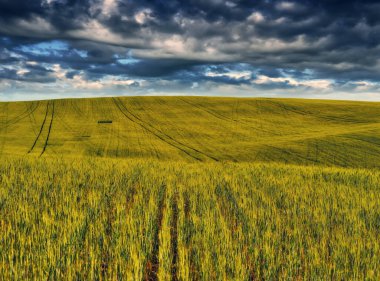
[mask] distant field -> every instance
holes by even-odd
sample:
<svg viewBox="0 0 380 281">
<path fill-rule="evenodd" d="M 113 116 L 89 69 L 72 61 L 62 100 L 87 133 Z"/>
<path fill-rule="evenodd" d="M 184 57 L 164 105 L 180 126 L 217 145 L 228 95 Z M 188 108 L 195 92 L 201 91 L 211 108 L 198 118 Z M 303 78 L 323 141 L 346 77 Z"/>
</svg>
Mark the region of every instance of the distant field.
<svg viewBox="0 0 380 281">
<path fill-rule="evenodd" d="M 9 103 L 0 103 L 0 155 L 12 155 L 51 156 L 56 155 L 75 156 L 98 156 L 107 157 L 214 162 L 220 161 L 251 162 L 275 162 L 308 165 L 332 165 L 348 167 L 380 167 L 380 103 L 284 99 L 252 99 L 192 97 L 130 97 L 124 98 L 78 99 Z"/>
<path fill-rule="evenodd" d="M 9 103 L 0 103 L 0 280 L 320 280 L 380 280 L 380 103 L 279 99 L 247 99 L 188 97 L 134 97 Z"/>
</svg>

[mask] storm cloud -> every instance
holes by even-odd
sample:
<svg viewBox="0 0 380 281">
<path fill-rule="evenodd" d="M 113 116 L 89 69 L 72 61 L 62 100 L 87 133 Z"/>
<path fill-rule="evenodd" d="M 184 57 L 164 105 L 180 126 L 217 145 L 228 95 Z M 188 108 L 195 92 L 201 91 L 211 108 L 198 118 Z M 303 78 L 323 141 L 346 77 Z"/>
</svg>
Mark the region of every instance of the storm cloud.
<svg viewBox="0 0 380 281">
<path fill-rule="evenodd" d="M 43 0 L 39 1 L 11 0 L 0 0 L 0 99 L 61 97 L 67 96 L 108 95 L 181 94 L 247 96 L 290 96 L 362 99 L 380 100 L 380 4 L 376 1 L 310 1 L 228 0 L 191 1 L 159 0 L 152 1 L 112 0 Z"/>
</svg>

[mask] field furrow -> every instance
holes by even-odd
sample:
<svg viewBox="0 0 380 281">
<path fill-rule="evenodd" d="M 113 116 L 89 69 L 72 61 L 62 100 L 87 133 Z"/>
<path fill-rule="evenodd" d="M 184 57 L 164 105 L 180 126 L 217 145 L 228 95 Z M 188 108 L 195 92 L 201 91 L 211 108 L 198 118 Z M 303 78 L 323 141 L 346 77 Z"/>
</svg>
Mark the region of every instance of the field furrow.
<svg viewBox="0 0 380 281">
<path fill-rule="evenodd" d="M 61 280 L 65 279 L 120 280 L 324 280 L 370 279 L 377 280 L 380 276 L 380 264 L 377 258 L 380 254 L 379 225 L 380 209 L 379 174 L 376 170 L 292 166 L 280 164 L 199 163 L 98 159 L 62 159 L 43 157 L 39 158 L 3 158 L 0 167 L 0 225 L 2 232 L 0 243 L 0 276 L 5 280 Z"/>
<path fill-rule="evenodd" d="M 178 281 L 178 249 L 178 211 L 179 213 L 178 206 L 178 195 L 177 193 L 172 197 L 171 202 L 171 219 L 170 228 L 171 250 L 172 259 L 171 264 L 171 280 L 174 281 Z"/>
<path fill-rule="evenodd" d="M 44 149 L 44 142 L 49 134 L 48 154 L 62 154 L 71 156 L 152 159 L 197 162 L 271 162 L 310 165 L 374 168 L 380 167 L 380 147 L 377 137 L 380 133 L 380 107 L 378 103 L 284 99 L 248 99 L 192 97 L 122 97 L 116 98 L 55 100 L 54 105 L 54 125 L 49 132 L 52 108 L 51 101 L 9 103 L 1 107 L 7 109 L 8 115 L 1 123 L 2 155 L 21 155 L 30 152 L 30 156 L 38 157 Z M 45 110 L 48 102 L 48 112 Z"/>
<path fill-rule="evenodd" d="M 35 140 L 30 149 L 28 152 L 29 153 L 31 153 L 36 145 L 40 137 L 45 126 L 46 121 L 48 116 L 49 108 L 50 103 L 47 103 L 46 106 L 46 111 L 45 116 L 40 127 L 40 129 L 37 135 L 36 136 Z"/>
<path fill-rule="evenodd" d="M 183 147 L 187 147 L 181 143 L 179 143 L 172 138 L 168 136 L 160 131 L 158 131 L 153 127 L 145 123 L 139 118 L 129 112 L 123 104 L 115 99 L 115 103 L 116 105 L 123 114 L 131 121 L 137 124 L 147 131 L 167 144 L 181 151 L 190 157 L 196 160 L 201 161 L 201 158 L 192 154 L 188 150 Z M 199 151 L 194 150 L 198 153 Z"/>
<path fill-rule="evenodd" d="M 53 100 L 51 107 L 52 108 L 51 111 L 50 123 L 49 124 L 46 138 L 42 151 L 40 155 L 40 157 L 44 154 L 49 144 L 49 140 L 52 130 L 53 122 L 54 120 L 55 104 Z"/>
<path fill-rule="evenodd" d="M 159 235 L 162 227 L 162 223 L 166 205 L 165 199 L 166 195 L 166 186 L 162 185 L 160 188 L 158 195 L 158 211 L 156 215 L 156 221 L 155 228 L 153 236 L 153 244 L 152 251 L 146 264 L 146 267 L 144 280 L 151 281 L 159 280 L 158 276 L 160 264 L 159 260 L 160 250 L 160 237 Z"/>
</svg>

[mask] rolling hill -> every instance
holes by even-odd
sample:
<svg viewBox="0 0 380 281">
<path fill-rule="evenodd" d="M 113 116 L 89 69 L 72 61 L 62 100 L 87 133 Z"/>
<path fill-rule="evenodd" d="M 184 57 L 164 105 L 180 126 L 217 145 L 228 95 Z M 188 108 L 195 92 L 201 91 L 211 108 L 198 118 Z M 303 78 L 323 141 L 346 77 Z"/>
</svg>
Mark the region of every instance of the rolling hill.
<svg viewBox="0 0 380 281">
<path fill-rule="evenodd" d="M 125 98 L 76 99 L 8 103 L 0 104 L 0 279 L 9 280 L 297 280 L 380 280 L 380 192 L 380 103 L 285 99 L 255 99 L 188 97 L 129 97 Z"/>
<path fill-rule="evenodd" d="M 274 162 L 307 165 L 331 165 L 347 167 L 380 167 L 380 103 L 289 99 L 247 98 L 171 97 L 121 97 L 119 98 L 73 99 L 26 102 L 0 103 L 0 155 L 29 155 L 39 157 L 62 155 L 77 157 L 86 156 L 97 156 L 111 158 L 128 158 L 214 162 L 226 161 L 241 162 Z"/>
</svg>

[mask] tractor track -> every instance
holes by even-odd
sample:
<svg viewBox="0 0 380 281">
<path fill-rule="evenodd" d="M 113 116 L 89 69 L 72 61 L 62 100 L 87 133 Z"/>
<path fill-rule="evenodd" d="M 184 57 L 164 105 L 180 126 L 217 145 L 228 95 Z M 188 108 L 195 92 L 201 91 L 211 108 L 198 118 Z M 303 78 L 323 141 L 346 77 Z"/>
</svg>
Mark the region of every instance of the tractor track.
<svg viewBox="0 0 380 281">
<path fill-rule="evenodd" d="M 113 140 L 118 138 L 118 133 L 116 129 L 117 123 L 115 122 L 109 126 L 97 125 L 96 130 L 97 133 L 101 134 L 102 138 L 99 138 L 95 143 L 95 148 L 96 146 L 95 152 L 97 156 L 106 157 L 115 157 L 117 154 L 117 150 L 113 148 L 112 143 L 113 145 Z M 92 108 L 93 108 L 92 112 L 96 112 L 99 114 L 98 118 L 113 120 L 115 115 L 107 109 L 108 103 L 113 106 L 113 101 L 107 101 L 106 107 L 98 101 L 92 104 Z"/>
<path fill-rule="evenodd" d="M 39 133 L 38 133 L 34 142 L 32 146 L 28 152 L 29 155 L 33 150 L 37 143 L 43 131 L 47 118 L 48 115 L 50 102 L 47 102 L 46 109 L 46 111 L 45 116 L 40 128 Z"/>
<path fill-rule="evenodd" d="M 185 103 L 189 105 L 205 112 L 211 115 L 220 120 L 222 120 L 228 122 L 235 122 L 240 123 L 240 121 L 232 119 L 232 118 L 225 116 L 219 113 L 214 112 L 211 110 L 209 110 L 200 105 L 195 104 L 186 100 L 187 99 L 181 98 L 177 98 L 180 100 Z"/>
<path fill-rule="evenodd" d="M 158 150 L 156 146 L 155 146 L 151 137 L 150 136 L 150 132 L 145 129 L 142 129 L 143 133 L 149 141 L 150 145 L 152 149 L 151 154 L 151 156 L 156 157 L 158 159 L 160 159 Z M 133 102 L 136 103 L 136 101 Z"/>
<path fill-rule="evenodd" d="M 22 120 L 26 118 L 35 112 L 39 106 L 39 102 L 32 102 L 32 106 L 31 107 L 27 107 L 25 111 L 24 111 L 20 114 L 15 117 L 14 117 L 6 122 L 5 126 L 8 127 L 12 126 L 12 125 L 16 124 Z"/>
<path fill-rule="evenodd" d="M 165 207 L 166 209 L 165 198 L 167 189 L 165 185 L 162 185 L 160 189 L 159 193 L 158 212 L 156 218 L 156 228 L 154 232 L 153 239 L 153 249 L 147 262 L 146 267 L 144 281 L 158 281 L 159 261 L 159 255 L 160 247 L 159 234 L 162 227 L 162 223 Z"/>
<path fill-rule="evenodd" d="M 36 136 L 38 134 L 36 130 L 37 125 L 38 127 L 34 114 L 34 112 L 30 113 L 32 114 L 29 114 L 29 118 L 33 132 Z M 27 107 L 28 107 L 30 111 L 32 107 L 32 105 L 27 105 Z M 37 108 L 39 107 L 39 103 L 38 102 Z"/>
<path fill-rule="evenodd" d="M 48 132 L 43 149 L 40 155 L 40 157 L 44 154 L 48 145 L 49 140 L 50 136 L 53 123 L 54 118 L 55 104 L 53 100 L 52 102 L 52 109 L 51 118 L 48 130 Z"/>
<path fill-rule="evenodd" d="M 105 248 L 102 241 L 101 245 L 101 263 L 100 268 L 102 280 L 107 280 L 108 278 L 107 274 L 112 257 L 112 253 L 111 253 L 109 248 L 112 243 L 112 238 L 114 231 L 114 222 L 116 218 L 116 214 L 115 205 L 113 200 L 115 196 L 109 196 L 106 194 L 106 198 L 105 202 L 106 208 L 105 213 L 106 211 L 106 219 L 104 223 L 105 231 L 104 236 L 104 240 L 106 243 Z"/>
<path fill-rule="evenodd" d="M 250 230 L 248 223 L 249 219 L 244 212 L 240 207 L 233 192 L 226 181 L 221 184 L 218 184 L 215 190 L 215 194 L 217 199 L 217 205 L 225 223 L 230 226 L 229 230 L 232 240 L 236 240 L 238 237 L 237 229 L 240 228 L 244 233 L 248 233 Z M 246 266 L 249 271 L 249 280 L 256 280 L 254 269 L 253 265 L 254 263 L 251 257 L 250 252 L 247 248 L 242 249 L 242 253 L 245 259 L 244 262 Z M 245 241 L 244 244 L 249 244 L 249 241 Z"/>
<path fill-rule="evenodd" d="M 137 133 L 140 129 L 142 133 L 147 136 L 148 134 L 145 129 L 140 126 L 138 126 L 138 124 L 134 122 L 132 122 L 133 129 L 134 129 Z M 140 138 L 137 135 L 136 139 L 138 148 L 142 155 L 143 150 L 144 151 L 141 144 Z M 120 138 L 128 143 L 128 141 L 130 141 L 127 136 L 120 135 Z M 131 156 L 131 152 L 129 147 L 127 146 L 128 155 Z M 120 113 L 125 117 L 123 112 L 119 109 Z M 129 122 L 128 121 L 124 119 L 125 122 Z M 130 122 L 131 120 L 127 118 Z"/>
<path fill-rule="evenodd" d="M 171 207 L 172 215 L 170 225 L 171 252 L 172 256 L 171 269 L 171 280 L 174 281 L 178 281 L 178 274 L 177 276 L 178 268 L 178 226 L 177 228 L 178 222 L 178 194 L 176 193 L 172 198 L 171 203 Z"/>
<path fill-rule="evenodd" d="M 303 160 L 310 163 L 318 163 L 320 162 L 318 159 L 319 155 L 319 151 L 316 152 L 314 159 L 312 158 L 308 158 L 306 154 L 306 156 L 304 156 L 301 154 L 293 152 L 290 151 L 285 148 L 275 147 L 277 146 L 265 144 L 262 146 L 264 146 L 270 149 L 270 150 L 274 150 L 273 149 L 278 151 L 282 154 L 280 155 L 286 155 L 300 159 L 301 161 Z M 282 159 L 285 160 L 286 158 Z"/>
<path fill-rule="evenodd" d="M 86 213 L 81 226 L 77 229 L 76 229 L 72 235 L 70 240 L 64 243 L 63 247 L 66 248 L 70 245 L 75 245 L 81 250 L 79 255 L 82 260 L 89 263 L 88 259 L 88 255 L 85 249 L 84 245 L 89 228 L 89 225 L 93 223 L 98 219 L 102 212 L 103 205 L 107 205 L 107 201 L 115 195 L 116 191 L 116 186 L 112 186 L 108 192 L 100 199 L 96 207 L 90 207 L 86 209 Z M 103 260 L 100 265 L 100 271 L 103 277 L 106 273 L 108 268 L 108 264 L 103 264 Z M 57 268 L 60 262 L 58 259 L 55 266 Z M 52 278 L 48 278 L 48 280 L 57 280 Z M 112 220 L 112 217 L 108 218 Z M 83 279 L 87 280 L 88 278 Z"/>
<path fill-rule="evenodd" d="M 146 125 L 144 121 L 143 121 L 138 117 L 133 114 L 130 111 L 129 112 L 119 99 L 118 101 L 120 102 L 118 103 L 116 98 L 113 98 L 116 105 L 124 116 L 134 123 L 142 127 L 142 129 L 147 131 L 155 136 L 169 145 L 178 149 L 196 160 L 200 161 L 203 160 L 199 158 L 190 154 L 189 152 L 175 144 L 172 143 L 163 137 L 154 132 L 153 130 L 148 128 L 149 125 Z M 136 121 L 132 118 L 135 118 L 141 122 Z M 133 116 L 132 117 L 127 114 L 128 113 Z"/>
<path fill-rule="evenodd" d="M 300 115 L 306 116 L 310 118 L 313 118 L 329 122 L 349 123 L 356 123 L 354 124 L 360 123 L 364 124 L 368 122 L 361 121 L 361 122 L 356 119 L 351 118 L 327 115 L 321 115 L 321 113 L 317 111 L 318 112 L 315 112 L 299 109 L 294 106 L 286 105 L 288 104 L 278 101 L 271 101 L 269 102 L 278 107 L 279 107 L 285 111 L 294 113 Z"/>
<path fill-rule="evenodd" d="M 198 256 L 197 251 L 194 247 L 192 242 L 193 232 L 193 223 L 191 219 L 191 215 L 192 203 L 190 199 L 189 191 L 183 191 L 182 194 L 183 201 L 184 223 L 185 230 L 182 233 L 182 235 L 185 235 L 184 243 L 187 250 L 189 254 L 189 268 L 191 280 L 196 281 L 201 280 L 200 274 L 201 270 L 198 263 Z"/>
<path fill-rule="evenodd" d="M 219 160 L 216 158 L 194 148 L 188 146 L 176 140 L 155 127 L 147 123 L 137 116 L 128 110 L 122 102 L 118 98 L 113 98 L 116 105 L 119 109 L 128 119 L 137 124 L 149 132 L 169 145 L 183 152 L 192 158 L 198 161 L 202 161 L 202 158 L 192 155 L 187 149 L 191 151 L 195 152 L 213 160 L 218 162 Z"/>
<path fill-rule="evenodd" d="M 184 136 L 183 133 L 186 132 L 186 128 L 185 130 L 175 122 L 173 122 L 173 120 L 168 119 L 164 119 L 165 123 L 171 124 L 170 125 L 172 130 L 173 130 L 172 134 L 176 136 L 180 136 L 185 138 L 186 139 L 191 139 L 192 141 L 192 146 L 188 145 L 185 144 L 178 141 L 178 137 L 175 139 L 167 135 L 168 138 L 171 138 L 178 143 L 192 150 L 194 150 L 194 146 L 198 147 L 197 151 L 207 157 L 211 158 L 212 155 L 210 153 L 206 152 L 209 147 L 210 146 L 207 146 L 205 142 L 199 141 L 196 134 L 192 134 L 191 136 Z M 172 109 L 168 107 L 164 100 L 160 99 L 156 101 L 164 108 L 165 106 L 164 112 L 169 113 Z M 218 161 L 220 160 L 215 157 L 214 157 L 213 161 Z M 162 130 L 157 128 L 160 132 L 166 135 Z M 213 148 L 215 153 L 216 149 L 217 148 L 213 147 Z M 159 127 L 160 129 L 160 125 L 157 124 Z M 155 109 L 153 108 L 152 112 Z M 152 119 L 152 117 L 149 118 Z M 174 132 L 175 129 L 175 134 Z"/>
<path fill-rule="evenodd" d="M 71 124 L 65 120 L 64 117 L 64 116 L 57 115 L 55 116 L 56 120 L 58 118 L 57 122 L 63 127 L 63 129 L 67 130 L 67 132 L 73 132 L 75 138 L 80 138 L 83 136 L 90 136 L 91 134 L 91 132 L 85 131 L 84 132 L 76 130 L 76 129 L 69 125 Z M 95 150 L 95 146 L 91 140 L 87 139 L 86 138 L 85 144 L 88 148 L 93 149 Z"/>
<path fill-rule="evenodd" d="M 186 103 L 191 106 L 207 113 L 211 115 L 220 120 L 230 123 L 234 123 L 236 125 L 234 126 L 240 125 L 244 126 L 245 129 L 253 129 L 257 131 L 261 131 L 261 132 L 272 135 L 274 133 L 267 130 L 254 126 L 251 122 L 243 120 L 239 120 L 235 118 L 232 118 L 216 112 L 208 109 L 201 105 L 193 104 L 195 103 L 190 102 L 183 98 L 179 98 L 182 102 Z M 238 111 L 238 103 L 234 104 L 233 113 L 234 114 L 238 117 L 239 116 Z"/>
<path fill-rule="evenodd" d="M 2 137 L 0 141 L 0 154 L 1 156 L 4 152 L 5 144 L 6 140 L 5 139 L 8 132 L 8 128 L 9 127 L 5 126 L 1 128 L 0 132 L 2 133 Z M 1 123 L 4 123 L 4 125 L 7 121 L 9 113 L 9 103 L 7 103 L 4 105 L 6 109 L 3 111 L 6 112 L 4 117 L 1 117 L 5 119 L 5 121 Z"/>
</svg>

